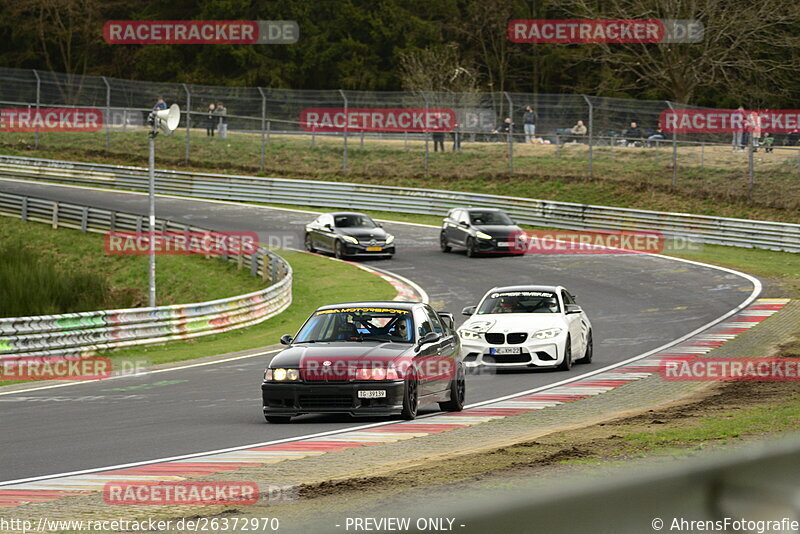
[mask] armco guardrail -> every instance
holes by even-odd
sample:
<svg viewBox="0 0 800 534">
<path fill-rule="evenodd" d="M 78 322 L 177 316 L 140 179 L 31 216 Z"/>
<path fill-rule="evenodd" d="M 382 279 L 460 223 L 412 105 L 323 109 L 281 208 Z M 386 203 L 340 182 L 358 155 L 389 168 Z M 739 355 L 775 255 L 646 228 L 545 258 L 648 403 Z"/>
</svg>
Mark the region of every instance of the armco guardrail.
<svg viewBox="0 0 800 534">
<path fill-rule="evenodd" d="M 6 318 L 0 318 L 0 360 L 43 356 L 66 355 L 134 345 L 157 343 L 219 333 L 259 323 L 281 312 L 292 303 L 292 270 L 287 262 L 266 248 L 259 248 L 256 254 L 235 257 L 244 268 L 248 268 L 253 276 L 261 276 L 270 286 L 256 292 L 207 302 L 156 307 L 97 311 L 59 315 Z M 0 193 L 0 214 L 86 231 L 141 231 L 147 228 L 147 219 L 143 216 L 29 197 Z M 159 230 L 171 232 L 205 232 L 209 230 L 158 219 Z"/>
<path fill-rule="evenodd" d="M 482 206 L 503 208 L 521 223 L 567 229 L 598 230 L 647 230 L 660 232 L 666 237 L 686 238 L 706 243 L 800 252 L 800 225 L 796 224 L 619 208 L 475 193 L 361 184 L 172 171 L 156 171 L 156 193 L 202 198 L 359 209 L 374 209 L 398 212 L 441 215 L 451 208 L 461 206 Z M 0 156 L 0 176 L 88 186 L 99 186 L 137 191 L 147 191 L 147 171 L 143 168 L 5 156 Z"/>
</svg>

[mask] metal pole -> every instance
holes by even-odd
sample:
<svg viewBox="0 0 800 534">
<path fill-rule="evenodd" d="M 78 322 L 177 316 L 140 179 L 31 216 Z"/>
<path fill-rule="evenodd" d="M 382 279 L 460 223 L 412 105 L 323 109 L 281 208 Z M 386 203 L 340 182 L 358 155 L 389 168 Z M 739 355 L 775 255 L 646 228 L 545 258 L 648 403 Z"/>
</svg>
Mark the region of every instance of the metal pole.
<svg viewBox="0 0 800 534">
<path fill-rule="evenodd" d="M 509 169 L 509 173 L 513 174 L 514 170 L 513 159 L 513 124 L 514 126 L 513 117 L 513 101 L 508 92 L 504 92 L 504 93 L 509 104 L 509 118 L 513 119 L 509 125 L 508 138 L 508 147 Z"/>
<path fill-rule="evenodd" d="M 344 139 L 343 162 L 343 171 L 347 173 L 348 146 L 348 124 L 349 120 L 348 113 L 348 101 L 346 96 L 344 92 L 340 88 L 339 92 L 344 102 L 344 112 L 345 118 Z"/>
<path fill-rule="evenodd" d="M 110 111 L 111 89 L 106 77 L 103 75 L 102 79 L 106 87 L 106 107 L 105 130 L 105 151 L 108 152 L 110 147 L 110 131 L 109 127 L 110 119 Z"/>
<path fill-rule="evenodd" d="M 752 198 L 752 192 L 754 184 L 754 148 L 752 144 L 752 140 L 750 140 L 748 148 L 748 198 Z"/>
<path fill-rule="evenodd" d="M 155 238 L 155 175 L 154 170 L 155 164 L 155 137 L 158 131 L 154 121 L 149 137 L 149 264 L 148 269 L 149 275 L 148 279 L 149 283 L 149 307 L 156 307 L 156 285 Z"/>
<path fill-rule="evenodd" d="M 41 86 L 41 80 L 39 75 L 36 69 L 31 70 L 36 78 L 36 108 L 38 112 L 40 106 Z M 35 148 L 38 149 L 39 145 L 39 132 L 38 127 L 35 131 Z"/>
<path fill-rule="evenodd" d="M 404 133 L 404 152 L 408 152 L 408 133 L 406 130 Z"/>
<path fill-rule="evenodd" d="M 704 166 L 704 148 L 705 144 L 703 141 L 701 144 L 701 168 L 705 167 Z"/>
<path fill-rule="evenodd" d="M 190 156 L 190 133 L 191 111 L 191 94 L 186 83 L 182 84 L 187 96 L 186 111 L 186 129 L 185 152 L 185 163 L 189 164 Z"/>
<path fill-rule="evenodd" d="M 677 132 L 673 131 L 673 150 L 672 154 L 673 164 L 673 171 L 672 188 L 676 187 L 677 183 L 678 170 L 677 163 Z M 674 110 L 671 102 L 667 101 L 666 102 L 670 110 Z"/>
<path fill-rule="evenodd" d="M 588 138 L 588 173 L 590 178 L 593 177 L 593 105 L 589 98 L 585 95 L 582 95 L 586 102 L 589 108 L 589 115 Z"/>
<path fill-rule="evenodd" d="M 260 164 L 260 169 L 263 173 L 265 170 L 265 148 L 266 106 L 266 100 L 265 95 L 261 87 L 257 87 L 258 90 L 261 96 L 262 101 L 261 118 L 261 141 Z"/>
<path fill-rule="evenodd" d="M 425 145 L 424 158 L 424 167 L 426 171 L 428 171 L 429 165 L 429 133 L 427 129 L 427 123 L 426 121 L 424 132 Z M 423 91 L 419 91 L 424 101 L 425 105 L 425 116 L 427 121 L 429 105 L 426 97 Z"/>
</svg>

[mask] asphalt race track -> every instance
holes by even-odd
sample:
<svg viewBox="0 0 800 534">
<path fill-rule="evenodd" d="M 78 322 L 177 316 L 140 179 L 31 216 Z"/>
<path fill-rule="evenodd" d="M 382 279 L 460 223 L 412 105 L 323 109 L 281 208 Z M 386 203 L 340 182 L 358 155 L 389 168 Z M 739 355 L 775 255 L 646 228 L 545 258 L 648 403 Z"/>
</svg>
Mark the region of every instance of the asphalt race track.
<svg viewBox="0 0 800 534">
<path fill-rule="evenodd" d="M 303 416 L 290 425 L 267 425 L 262 418 L 259 385 L 268 355 L 212 365 L 59 388 L 0 395 L 0 447 L 3 451 L 0 481 L 6 481 L 194 453 L 340 429 L 370 422 L 342 417 Z M 522 257 L 491 257 L 468 259 L 462 252 L 440 253 L 437 228 L 386 222 L 386 229 L 397 236 L 398 253 L 393 260 L 372 260 L 368 263 L 411 279 L 425 289 L 435 307 L 458 313 L 465 306 L 474 304 L 493 285 L 533 283 L 563 285 L 574 292 L 594 323 L 595 359 L 591 365 L 576 365 L 570 373 L 546 371 L 468 377 L 467 402 L 473 403 L 541 386 L 644 353 L 671 341 L 719 317 L 746 300 L 754 288 L 749 280 L 728 272 L 653 256 L 635 255 L 533 255 Z M 159 197 L 157 201 L 157 216 L 224 231 L 256 231 L 263 242 L 301 249 L 303 225 L 314 217 L 308 213 Z M 144 214 L 147 210 L 147 196 L 0 180 L 0 191 Z"/>
</svg>

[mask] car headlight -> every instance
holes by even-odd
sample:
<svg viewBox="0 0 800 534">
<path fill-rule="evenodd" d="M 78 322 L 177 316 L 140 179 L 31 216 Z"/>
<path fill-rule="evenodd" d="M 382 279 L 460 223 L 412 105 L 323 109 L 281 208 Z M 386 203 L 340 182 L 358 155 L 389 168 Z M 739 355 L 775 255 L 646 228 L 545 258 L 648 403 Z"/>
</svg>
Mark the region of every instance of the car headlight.
<svg viewBox="0 0 800 534">
<path fill-rule="evenodd" d="M 463 339 L 470 340 L 475 340 L 480 339 L 481 335 L 479 332 L 477 332 L 469 330 L 462 330 L 461 329 L 460 334 Z"/>
<path fill-rule="evenodd" d="M 270 381 L 282 382 L 285 381 L 295 381 L 299 380 L 299 369 L 294 369 L 276 368 L 274 369 L 268 369 L 265 373 L 265 380 Z"/>
<path fill-rule="evenodd" d="M 354 237 L 346 235 L 341 235 L 342 239 L 346 241 L 354 244 L 358 244 L 358 240 Z"/>
<path fill-rule="evenodd" d="M 540 340 L 553 338 L 559 335 L 563 330 L 559 328 L 551 328 L 547 329 L 540 330 L 534 333 L 532 337 Z"/>
<path fill-rule="evenodd" d="M 476 231 L 476 237 L 480 239 L 492 239 L 492 236 L 480 231 Z"/>
<path fill-rule="evenodd" d="M 395 239 L 395 236 L 390 234 L 387 234 L 386 240 L 385 242 L 387 245 L 393 243 Z"/>
</svg>

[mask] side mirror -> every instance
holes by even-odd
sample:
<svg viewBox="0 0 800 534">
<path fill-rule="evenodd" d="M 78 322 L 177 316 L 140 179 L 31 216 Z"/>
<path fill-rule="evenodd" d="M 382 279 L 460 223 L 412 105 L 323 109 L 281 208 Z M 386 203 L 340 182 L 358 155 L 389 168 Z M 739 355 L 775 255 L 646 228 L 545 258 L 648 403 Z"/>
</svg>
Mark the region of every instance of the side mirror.
<svg viewBox="0 0 800 534">
<path fill-rule="evenodd" d="M 463 308 L 461 314 L 467 316 L 472 316 L 476 311 L 477 307 L 475 306 L 470 306 Z"/>
<path fill-rule="evenodd" d="M 464 228 L 469 228 L 470 226 L 471 225 L 467 222 L 462 221 L 458 223 L 459 225 L 460 226 Z"/>
<path fill-rule="evenodd" d="M 382 228 L 383 228 L 383 223 L 379 222 L 376 222 L 377 227 Z"/>
<path fill-rule="evenodd" d="M 291 345 L 293 341 L 293 337 L 289 334 L 285 334 L 280 337 L 280 343 L 283 345 Z"/>
<path fill-rule="evenodd" d="M 579 305 L 575 304 L 567 304 L 566 307 L 566 311 L 565 309 L 566 314 L 572 314 L 581 313 L 582 309 Z"/>
<path fill-rule="evenodd" d="M 417 346 L 420 347 L 426 344 L 433 343 L 439 341 L 442 337 L 440 333 L 436 332 L 429 332 L 419 339 Z"/>
<path fill-rule="evenodd" d="M 454 325 L 455 323 L 453 314 L 448 312 L 438 312 L 438 315 L 443 324 L 450 330 L 454 329 Z"/>
</svg>

